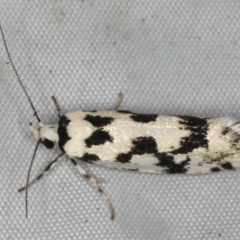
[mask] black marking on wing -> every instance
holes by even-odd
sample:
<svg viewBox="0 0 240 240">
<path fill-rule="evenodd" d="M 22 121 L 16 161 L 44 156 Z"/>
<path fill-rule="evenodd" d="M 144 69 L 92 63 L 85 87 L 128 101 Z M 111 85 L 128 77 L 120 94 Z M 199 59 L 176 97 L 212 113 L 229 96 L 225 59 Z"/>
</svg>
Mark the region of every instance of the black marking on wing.
<svg viewBox="0 0 240 240">
<path fill-rule="evenodd" d="M 180 120 L 180 124 L 183 124 L 190 127 L 194 127 L 205 126 L 207 123 L 207 118 L 201 118 L 189 116 L 180 116 L 178 117 L 182 120 Z"/>
<path fill-rule="evenodd" d="M 159 153 L 155 156 L 159 159 L 159 163 L 155 165 L 158 166 L 160 166 L 164 168 L 166 172 L 167 173 L 171 174 L 182 173 L 186 173 L 188 169 L 187 170 L 187 165 L 188 167 L 190 161 L 191 161 L 189 157 L 187 156 L 186 160 L 184 160 L 180 163 L 175 163 L 174 158 L 173 156 L 166 153 Z"/>
<path fill-rule="evenodd" d="M 90 112 L 94 113 L 98 111 L 96 110 L 82 110 L 82 112 Z"/>
<path fill-rule="evenodd" d="M 223 126 L 222 133 L 224 135 L 229 135 L 229 137 L 227 137 L 228 140 L 231 145 L 238 150 L 240 149 L 239 142 L 240 144 L 240 136 L 239 132 L 234 129 L 233 127 L 240 124 L 240 122 L 236 122 L 230 126 L 224 127 Z"/>
<path fill-rule="evenodd" d="M 239 147 L 240 138 L 240 134 L 236 132 L 233 132 L 235 133 L 231 136 L 233 136 L 231 140 L 229 141 L 232 145 L 234 147 L 239 150 L 240 146 Z"/>
<path fill-rule="evenodd" d="M 157 145 L 155 139 L 152 137 L 139 137 L 132 140 L 133 146 L 131 150 L 131 154 L 141 155 L 144 154 L 148 154 L 157 153 Z"/>
<path fill-rule="evenodd" d="M 229 127 L 224 127 L 222 131 L 222 134 L 225 135 L 231 130 Z"/>
<path fill-rule="evenodd" d="M 114 118 L 110 117 L 105 117 L 97 116 L 89 115 L 89 114 L 83 119 L 89 122 L 95 127 L 101 127 L 111 124 L 113 122 Z"/>
<path fill-rule="evenodd" d="M 133 155 L 153 154 L 155 154 L 158 152 L 157 149 L 157 145 L 155 139 L 152 137 L 139 137 L 134 139 L 133 138 L 132 143 L 133 145 L 130 151 L 126 153 L 121 153 L 116 157 L 116 161 L 123 163 L 128 163 L 130 162 Z"/>
<path fill-rule="evenodd" d="M 127 114 L 132 114 L 132 112 L 131 111 L 123 110 L 117 110 L 117 112 Z"/>
<path fill-rule="evenodd" d="M 153 114 L 133 114 L 131 117 L 134 121 L 144 123 L 150 123 L 148 122 L 156 121 L 156 120 L 158 116 L 159 115 Z"/>
<path fill-rule="evenodd" d="M 222 162 L 221 167 L 227 170 L 233 170 L 234 169 L 231 163 L 227 162 L 224 163 L 223 164 Z"/>
<path fill-rule="evenodd" d="M 225 158 L 225 159 L 233 155 L 233 153 L 223 153 L 219 152 L 221 153 L 215 153 L 215 156 L 210 158 L 203 159 L 204 163 L 212 164 L 214 162 L 218 164 L 222 162 L 221 161 Z"/>
<path fill-rule="evenodd" d="M 189 136 L 185 137 L 182 137 L 180 142 L 180 146 L 179 148 L 172 151 L 171 153 L 176 154 L 186 154 L 193 151 L 194 149 L 202 147 L 204 148 L 208 148 L 208 144 L 207 133 L 209 126 L 208 122 L 207 124 L 207 119 L 192 117 L 185 116 L 181 116 L 179 122 L 180 124 L 185 126 L 184 128 L 185 130 L 189 130 L 191 132 Z"/>
<path fill-rule="evenodd" d="M 65 152 L 64 147 L 65 143 L 71 139 L 68 134 L 67 129 L 67 127 L 70 122 L 70 121 L 64 114 L 60 119 L 58 123 L 59 124 L 57 132 L 58 132 L 59 139 L 58 143 L 59 147 L 62 152 Z"/>
<path fill-rule="evenodd" d="M 217 172 L 221 171 L 221 169 L 217 167 L 213 167 L 211 170 L 211 172 Z"/>
<path fill-rule="evenodd" d="M 125 163 L 131 162 L 130 161 L 132 157 L 132 154 L 130 153 L 120 153 L 116 158 L 117 163 L 118 162 Z"/>
<path fill-rule="evenodd" d="M 107 142 L 112 142 L 113 140 L 113 139 L 108 132 L 104 130 L 101 128 L 97 130 L 92 133 L 91 136 L 90 136 L 85 140 L 86 146 L 90 148 L 91 147 L 95 145 L 99 145 L 103 144 Z"/>
<path fill-rule="evenodd" d="M 130 163 L 133 155 L 139 155 L 148 154 L 157 158 L 159 162 L 154 165 L 162 167 L 166 173 L 172 174 L 177 173 L 186 173 L 188 169 L 187 168 L 188 164 L 189 166 L 190 159 L 187 155 L 186 160 L 184 160 L 180 163 L 175 163 L 174 158 L 175 157 L 167 153 L 162 153 L 158 152 L 157 148 L 157 144 L 154 138 L 152 137 L 139 137 L 132 140 L 133 147 L 131 149 L 128 153 L 122 153 L 117 156 L 116 161 L 123 163 Z"/>
<path fill-rule="evenodd" d="M 79 159 L 85 162 L 92 163 L 97 161 L 100 160 L 98 156 L 94 154 L 90 154 L 86 153 Z"/>
</svg>

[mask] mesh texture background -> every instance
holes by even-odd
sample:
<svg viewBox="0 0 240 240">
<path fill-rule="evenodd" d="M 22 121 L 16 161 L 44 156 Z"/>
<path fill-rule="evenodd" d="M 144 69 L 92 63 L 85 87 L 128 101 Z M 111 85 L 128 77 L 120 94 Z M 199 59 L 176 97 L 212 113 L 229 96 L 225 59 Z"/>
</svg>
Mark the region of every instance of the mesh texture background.
<svg viewBox="0 0 240 240">
<path fill-rule="evenodd" d="M 115 102 L 119 91 L 124 92 L 124 100 L 120 108 L 137 112 L 208 117 L 234 116 L 239 118 L 240 60 L 240 1 L 213 0 L 199 1 L 192 0 L 156 1 L 111 0 L 97 1 L 93 0 L 73 1 L 0 1 L 0 19 L 14 63 L 44 123 L 56 122 L 58 118 L 50 97 L 55 94 L 64 112 L 76 109 L 109 109 Z M 240 239 L 240 196 L 239 171 L 198 176 L 141 174 L 132 172 L 112 170 L 94 166 L 84 166 L 94 175 L 105 180 L 102 187 L 111 200 L 116 210 L 116 219 L 111 222 L 107 206 L 97 192 L 81 177 L 66 157 L 43 179 L 29 190 L 29 219 L 25 219 L 25 205 L 24 194 L 18 194 L 17 189 L 25 184 L 29 163 L 36 143 L 27 128 L 32 115 L 31 108 L 18 84 L 1 41 L 0 48 L 0 120 L 1 128 L 0 149 L 1 153 L 0 168 L 0 239 L 125 239 L 190 240 L 220 239 L 233 240 Z M 56 148 L 50 152 L 41 146 L 38 151 L 31 175 L 33 177 L 40 173 L 61 151 Z"/>
</svg>

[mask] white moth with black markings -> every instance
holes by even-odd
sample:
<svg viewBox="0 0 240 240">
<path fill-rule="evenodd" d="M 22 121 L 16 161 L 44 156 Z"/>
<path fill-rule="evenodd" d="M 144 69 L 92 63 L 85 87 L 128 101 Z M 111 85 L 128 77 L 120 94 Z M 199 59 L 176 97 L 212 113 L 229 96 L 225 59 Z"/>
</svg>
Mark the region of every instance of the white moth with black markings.
<svg viewBox="0 0 240 240">
<path fill-rule="evenodd" d="M 37 141 L 37 144 L 33 156 L 28 174 L 26 186 L 18 190 L 26 190 L 26 207 L 27 205 L 27 189 L 37 181 L 55 165 L 61 157 L 68 156 L 72 162 L 83 176 L 90 181 L 102 196 L 108 205 L 111 213 L 111 219 L 114 219 L 114 209 L 110 201 L 99 185 L 99 181 L 84 170 L 80 164 L 81 161 L 111 168 L 136 171 L 148 173 L 189 174 L 202 174 L 227 170 L 232 170 L 240 167 L 240 122 L 232 118 L 221 118 L 215 119 L 184 116 L 162 116 L 151 114 L 147 115 L 117 110 L 122 100 L 122 94 L 119 95 L 119 99 L 116 105 L 112 110 L 100 111 L 76 111 L 67 113 L 62 115 L 56 99 L 53 96 L 53 100 L 57 109 L 59 117 L 59 122 L 55 124 L 45 125 L 41 122 L 35 109 L 24 87 L 12 62 L 3 33 L 1 26 L 0 27 L 5 47 L 11 64 L 21 86 L 33 110 L 39 126 L 35 129 L 30 122 L 30 129 Z M 29 179 L 32 163 L 38 147 L 40 143 L 44 144 L 47 148 L 53 148 L 56 144 L 62 152 L 55 160 L 50 163 L 40 175 L 30 182 Z"/>
</svg>

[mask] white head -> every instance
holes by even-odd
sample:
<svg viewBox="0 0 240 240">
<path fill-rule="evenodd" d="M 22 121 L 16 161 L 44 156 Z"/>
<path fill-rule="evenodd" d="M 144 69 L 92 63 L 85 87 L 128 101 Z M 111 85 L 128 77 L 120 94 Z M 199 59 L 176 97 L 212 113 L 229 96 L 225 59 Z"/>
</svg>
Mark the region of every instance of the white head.
<svg viewBox="0 0 240 240">
<path fill-rule="evenodd" d="M 39 122 L 39 126 L 41 126 L 37 129 L 32 126 L 32 123 L 30 123 L 29 128 L 31 132 L 32 132 L 36 140 L 45 145 L 45 147 L 50 149 L 53 148 L 55 143 L 58 143 L 59 137 L 57 132 L 58 126 L 58 124 L 53 124 L 45 125 L 41 122 Z"/>
</svg>

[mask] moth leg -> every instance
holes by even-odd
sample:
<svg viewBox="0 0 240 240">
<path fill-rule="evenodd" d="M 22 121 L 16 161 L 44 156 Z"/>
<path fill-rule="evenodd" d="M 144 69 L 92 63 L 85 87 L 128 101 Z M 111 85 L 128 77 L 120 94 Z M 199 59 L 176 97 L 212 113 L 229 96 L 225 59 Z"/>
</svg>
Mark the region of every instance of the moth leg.
<svg viewBox="0 0 240 240">
<path fill-rule="evenodd" d="M 34 184 L 38 181 L 51 170 L 54 166 L 59 160 L 60 159 L 62 159 L 60 158 L 66 154 L 64 153 L 62 153 L 56 157 L 44 170 L 43 172 L 30 182 L 29 182 L 28 186 L 25 186 L 19 189 L 18 192 L 22 192 L 23 191 L 28 187 L 28 188 Z"/>
<path fill-rule="evenodd" d="M 118 110 L 118 109 L 120 106 L 123 100 L 123 95 L 121 92 L 118 94 L 118 98 L 116 103 L 115 104 L 110 110 Z"/>
<path fill-rule="evenodd" d="M 113 220 L 115 216 L 115 211 L 112 204 L 107 196 L 103 191 L 101 187 L 98 185 L 99 181 L 99 180 L 95 178 L 91 175 L 85 171 L 85 169 L 81 167 L 79 163 L 73 159 L 71 159 L 71 161 L 77 169 L 81 175 L 87 179 L 96 189 L 101 195 L 107 204 L 109 208 L 111 217 L 112 221 Z"/>
<path fill-rule="evenodd" d="M 55 97 L 53 96 L 51 96 L 52 99 L 58 113 L 59 118 L 63 117 L 62 116 L 61 110 L 59 105 Z"/>
</svg>

